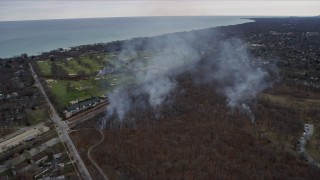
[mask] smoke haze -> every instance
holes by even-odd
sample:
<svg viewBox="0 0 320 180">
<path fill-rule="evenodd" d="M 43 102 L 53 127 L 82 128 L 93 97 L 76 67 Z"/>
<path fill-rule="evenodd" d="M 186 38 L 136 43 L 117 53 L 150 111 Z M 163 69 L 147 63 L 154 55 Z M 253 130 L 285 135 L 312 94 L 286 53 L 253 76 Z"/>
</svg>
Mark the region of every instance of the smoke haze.
<svg viewBox="0 0 320 180">
<path fill-rule="evenodd" d="M 233 109 L 238 108 L 247 114 L 253 122 L 255 118 L 250 108 L 247 104 L 249 103 L 261 92 L 273 84 L 268 81 L 269 73 L 265 70 L 258 66 L 258 61 L 249 55 L 246 45 L 238 39 L 233 39 L 227 41 L 222 44 L 220 52 L 220 59 L 216 63 L 216 68 L 211 77 L 217 84 L 216 88 L 218 92 L 222 94 L 227 98 L 226 100 L 227 106 Z"/>
<path fill-rule="evenodd" d="M 110 104 L 107 109 L 107 116 L 106 121 L 112 117 L 116 117 L 119 122 L 123 122 L 128 112 L 139 104 L 141 111 L 145 105 L 151 107 L 155 110 L 168 100 L 168 96 L 177 86 L 176 77 L 184 73 L 192 73 L 196 70 L 202 74 L 200 78 L 195 76 L 193 80 L 196 84 L 210 84 L 214 86 L 215 91 L 226 98 L 226 105 L 232 109 L 238 109 L 242 112 L 247 114 L 253 123 L 255 118 L 249 105 L 259 93 L 272 85 L 268 71 L 264 70 L 263 67 L 258 65 L 256 60 L 250 56 L 246 45 L 238 39 L 231 39 L 224 42 L 219 45 L 219 53 L 212 57 L 208 57 L 204 60 L 197 49 L 192 46 L 196 43 L 196 38 L 190 36 L 182 38 L 176 34 L 152 41 L 147 43 L 144 48 L 152 51 L 150 57 L 146 60 L 139 59 L 137 48 L 128 41 L 123 47 L 123 49 L 118 56 L 118 61 L 122 61 L 126 54 L 138 59 L 127 64 L 127 69 L 130 69 L 130 73 L 134 78 L 135 88 L 131 87 L 123 88 L 108 94 Z M 148 100 L 147 102 L 131 99 L 138 96 L 146 96 Z"/>
<path fill-rule="evenodd" d="M 148 99 L 147 105 L 148 105 L 156 109 L 166 100 L 170 92 L 174 90 L 176 86 L 176 82 L 175 77 L 192 67 L 197 60 L 199 60 L 199 55 L 192 47 L 190 41 L 192 37 L 185 39 L 179 38 L 179 36 L 171 36 L 169 37 L 165 37 L 160 40 L 150 42 L 143 47 L 152 50 L 152 55 L 147 60 L 139 59 L 138 53 L 135 46 L 128 41 L 126 42 L 118 56 L 118 61 L 122 61 L 128 56 L 138 59 L 128 64 L 127 65 L 126 69 L 130 69 L 130 73 L 134 78 L 134 84 L 136 84 L 137 88 L 131 88 L 130 94 L 136 97 L 143 95 L 146 95 Z M 108 97 L 110 104 L 107 109 L 108 118 L 115 115 L 122 122 L 131 107 L 136 105 L 137 101 L 133 103 L 132 99 L 128 95 L 128 91 L 126 88 L 118 90 L 108 94 Z M 140 106 L 146 104 L 139 102 Z M 160 46 L 162 50 L 158 50 Z"/>
</svg>

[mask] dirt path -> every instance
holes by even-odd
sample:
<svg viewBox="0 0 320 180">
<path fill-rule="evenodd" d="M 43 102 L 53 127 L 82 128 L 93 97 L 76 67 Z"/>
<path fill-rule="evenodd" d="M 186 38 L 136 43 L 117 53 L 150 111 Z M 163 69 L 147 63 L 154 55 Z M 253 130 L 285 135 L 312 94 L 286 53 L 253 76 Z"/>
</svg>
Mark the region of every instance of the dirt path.
<svg viewBox="0 0 320 180">
<path fill-rule="evenodd" d="M 93 164 L 103 177 L 106 180 L 108 180 L 108 177 L 107 176 L 99 166 L 94 160 L 91 155 L 91 152 L 93 148 L 94 148 L 104 141 L 105 137 L 103 132 L 102 131 L 102 130 L 95 129 L 98 131 L 99 131 L 102 137 L 101 140 L 89 148 L 88 153 L 87 151 L 87 155 L 92 164 Z"/>
<path fill-rule="evenodd" d="M 303 135 L 300 139 L 299 153 L 302 154 L 303 158 L 309 163 L 315 167 L 320 168 L 320 163 L 319 163 L 310 156 L 307 152 L 305 147 L 307 143 L 307 142 L 311 137 L 313 133 L 314 126 L 311 124 L 305 124 L 304 128 L 308 128 L 308 129 L 307 133 L 306 130 Z"/>
</svg>

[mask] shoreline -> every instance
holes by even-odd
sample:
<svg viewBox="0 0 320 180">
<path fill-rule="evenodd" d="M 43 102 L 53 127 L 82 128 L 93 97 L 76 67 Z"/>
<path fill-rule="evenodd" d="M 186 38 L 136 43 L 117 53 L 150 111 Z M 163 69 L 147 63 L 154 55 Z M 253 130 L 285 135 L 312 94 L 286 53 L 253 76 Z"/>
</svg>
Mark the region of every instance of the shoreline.
<svg viewBox="0 0 320 180">
<path fill-rule="evenodd" d="M 164 27 L 163 33 L 159 32 L 155 32 L 156 34 L 144 35 L 139 32 L 142 35 L 136 35 L 138 36 L 133 35 L 128 37 L 128 35 L 122 34 L 123 38 L 115 39 L 110 34 L 109 40 L 105 41 L 101 40 L 100 42 L 96 41 L 94 35 L 93 38 L 84 40 L 85 41 L 93 41 L 86 43 L 80 43 L 75 45 L 65 46 L 60 46 L 56 45 L 56 48 L 51 48 L 47 50 L 42 50 L 44 51 L 39 50 L 38 53 L 26 52 L 21 52 L 14 55 L 6 56 L 0 56 L 2 60 L 15 58 L 21 56 L 22 54 L 26 54 L 29 56 L 38 56 L 44 53 L 47 53 L 61 48 L 64 49 L 77 48 L 77 47 L 93 45 L 98 44 L 106 44 L 115 42 L 120 41 L 129 41 L 133 39 L 140 38 L 149 38 L 166 35 L 171 34 L 184 32 L 199 31 L 207 29 L 238 25 L 255 22 L 255 21 L 252 17 L 230 16 L 153 16 L 148 17 L 131 17 L 101 18 L 90 18 L 72 19 L 50 20 L 42 20 L 20 21 L 4 21 L 0 23 L 18 23 L 39 22 L 46 23 L 55 21 L 56 22 L 65 23 L 69 21 L 79 21 L 86 20 L 84 21 L 93 20 L 106 20 L 123 19 L 121 20 L 130 19 L 138 19 L 136 20 L 157 18 L 161 19 L 170 18 L 224 18 L 234 18 L 238 20 L 245 21 L 243 22 L 235 23 L 231 24 L 223 25 L 225 24 L 220 25 L 221 23 L 225 23 L 224 21 L 216 23 L 216 26 L 193 28 L 194 29 L 187 28 L 182 26 L 181 28 L 185 28 L 187 30 L 179 30 L 171 32 L 165 32 L 172 27 Z M 68 43 L 68 40 L 64 40 L 65 44 L 70 44 L 70 42 Z M 5 41 L 12 41 L 12 39 L 4 40 Z M 28 50 L 36 52 L 38 50 Z M 101 37 L 102 40 L 105 37 Z M 120 36 L 116 34 L 115 36 Z M 103 31 L 103 28 L 100 30 Z M 76 29 L 76 27 L 73 28 Z"/>
</svg>

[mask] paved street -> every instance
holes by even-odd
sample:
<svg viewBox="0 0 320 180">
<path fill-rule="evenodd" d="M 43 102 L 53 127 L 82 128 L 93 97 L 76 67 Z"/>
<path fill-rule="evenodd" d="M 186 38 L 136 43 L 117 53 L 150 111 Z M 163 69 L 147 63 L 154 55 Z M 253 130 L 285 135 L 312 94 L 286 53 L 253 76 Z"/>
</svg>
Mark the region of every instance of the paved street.
<svg viewBox="0 0 320 180">
<path fill-rule="evenodd" d="M 69 128 L 67 124 L 63 121 L 61 119 L 55 109 L 53 105 L 47 96 L 45 91 L 38 78 L 31 64 L 29 63 L 30 68 L 36 85 L 40 91 L 44 98 L 48 106 L 50 114 L 51 120 L 55 123 L 59 136 L 61 139 L 61 141 L 65 143 L 68 150 L 73 159 L 75 160 L 79 171 L 83 179 L 92 179 L 89 172 L 88 171 L 77 151 L 77 150 L 74 145 L 68 134 Z"/>
</svg>

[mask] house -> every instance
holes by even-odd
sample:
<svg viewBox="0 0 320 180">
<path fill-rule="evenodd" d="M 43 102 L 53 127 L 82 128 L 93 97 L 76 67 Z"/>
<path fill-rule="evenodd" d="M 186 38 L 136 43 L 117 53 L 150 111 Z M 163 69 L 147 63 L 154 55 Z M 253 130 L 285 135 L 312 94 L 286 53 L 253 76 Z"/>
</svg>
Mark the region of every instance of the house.
<svg viewBox="0 0 320 180">
<path fill-rule="evenodd" d="M 35 178 L 33 179 L 36 179 L 41 175 L 47 172 L 48 170 L 49 172 L 49 168 L 44 169 L 42 172 L 41 172 L 33 177 Z"/>
<path fill-rule="evenodd" d="M 92 98 L 87 100 L 81 101 L 80 101 L 77 103 L 71 105 L 67 107 L 65 111 L 64 112 L 66 118 L 68 118 L 72 116 L 72 115 L 88 108 L 96 106 L 97 104 L 101 102 L 101 99 L 98 97 L 94 97 Z"/>
<path fill-rule="evenodd" d="M 57 159 L 61 157 L 62 155 L 63 154 L 61 149 L 59 148 L 53 148 L 55 149 L 51 149 L 50 152 L 50 153 L 54 159 Z"/>
<path fill-rule="evenodd" d="M 318 36 L 318 32 L 306 32 L 306 36 L 310 37 L 317 36 Z"/>
<path fill-rule="evenodd" d="M 53 154 L 53 158 L 56 159 L 60 158 L 62 155 L 61 151 L 60 153 Z"/>
<path fill-rule="evenodd" d="M 48 156 L 46 155 L 47 156 L 43 156 L 35 157 L 34 160 L 35 164 L 39 165 L 40 163 L 45 161 L 48 160 Z"/>
</svg>

